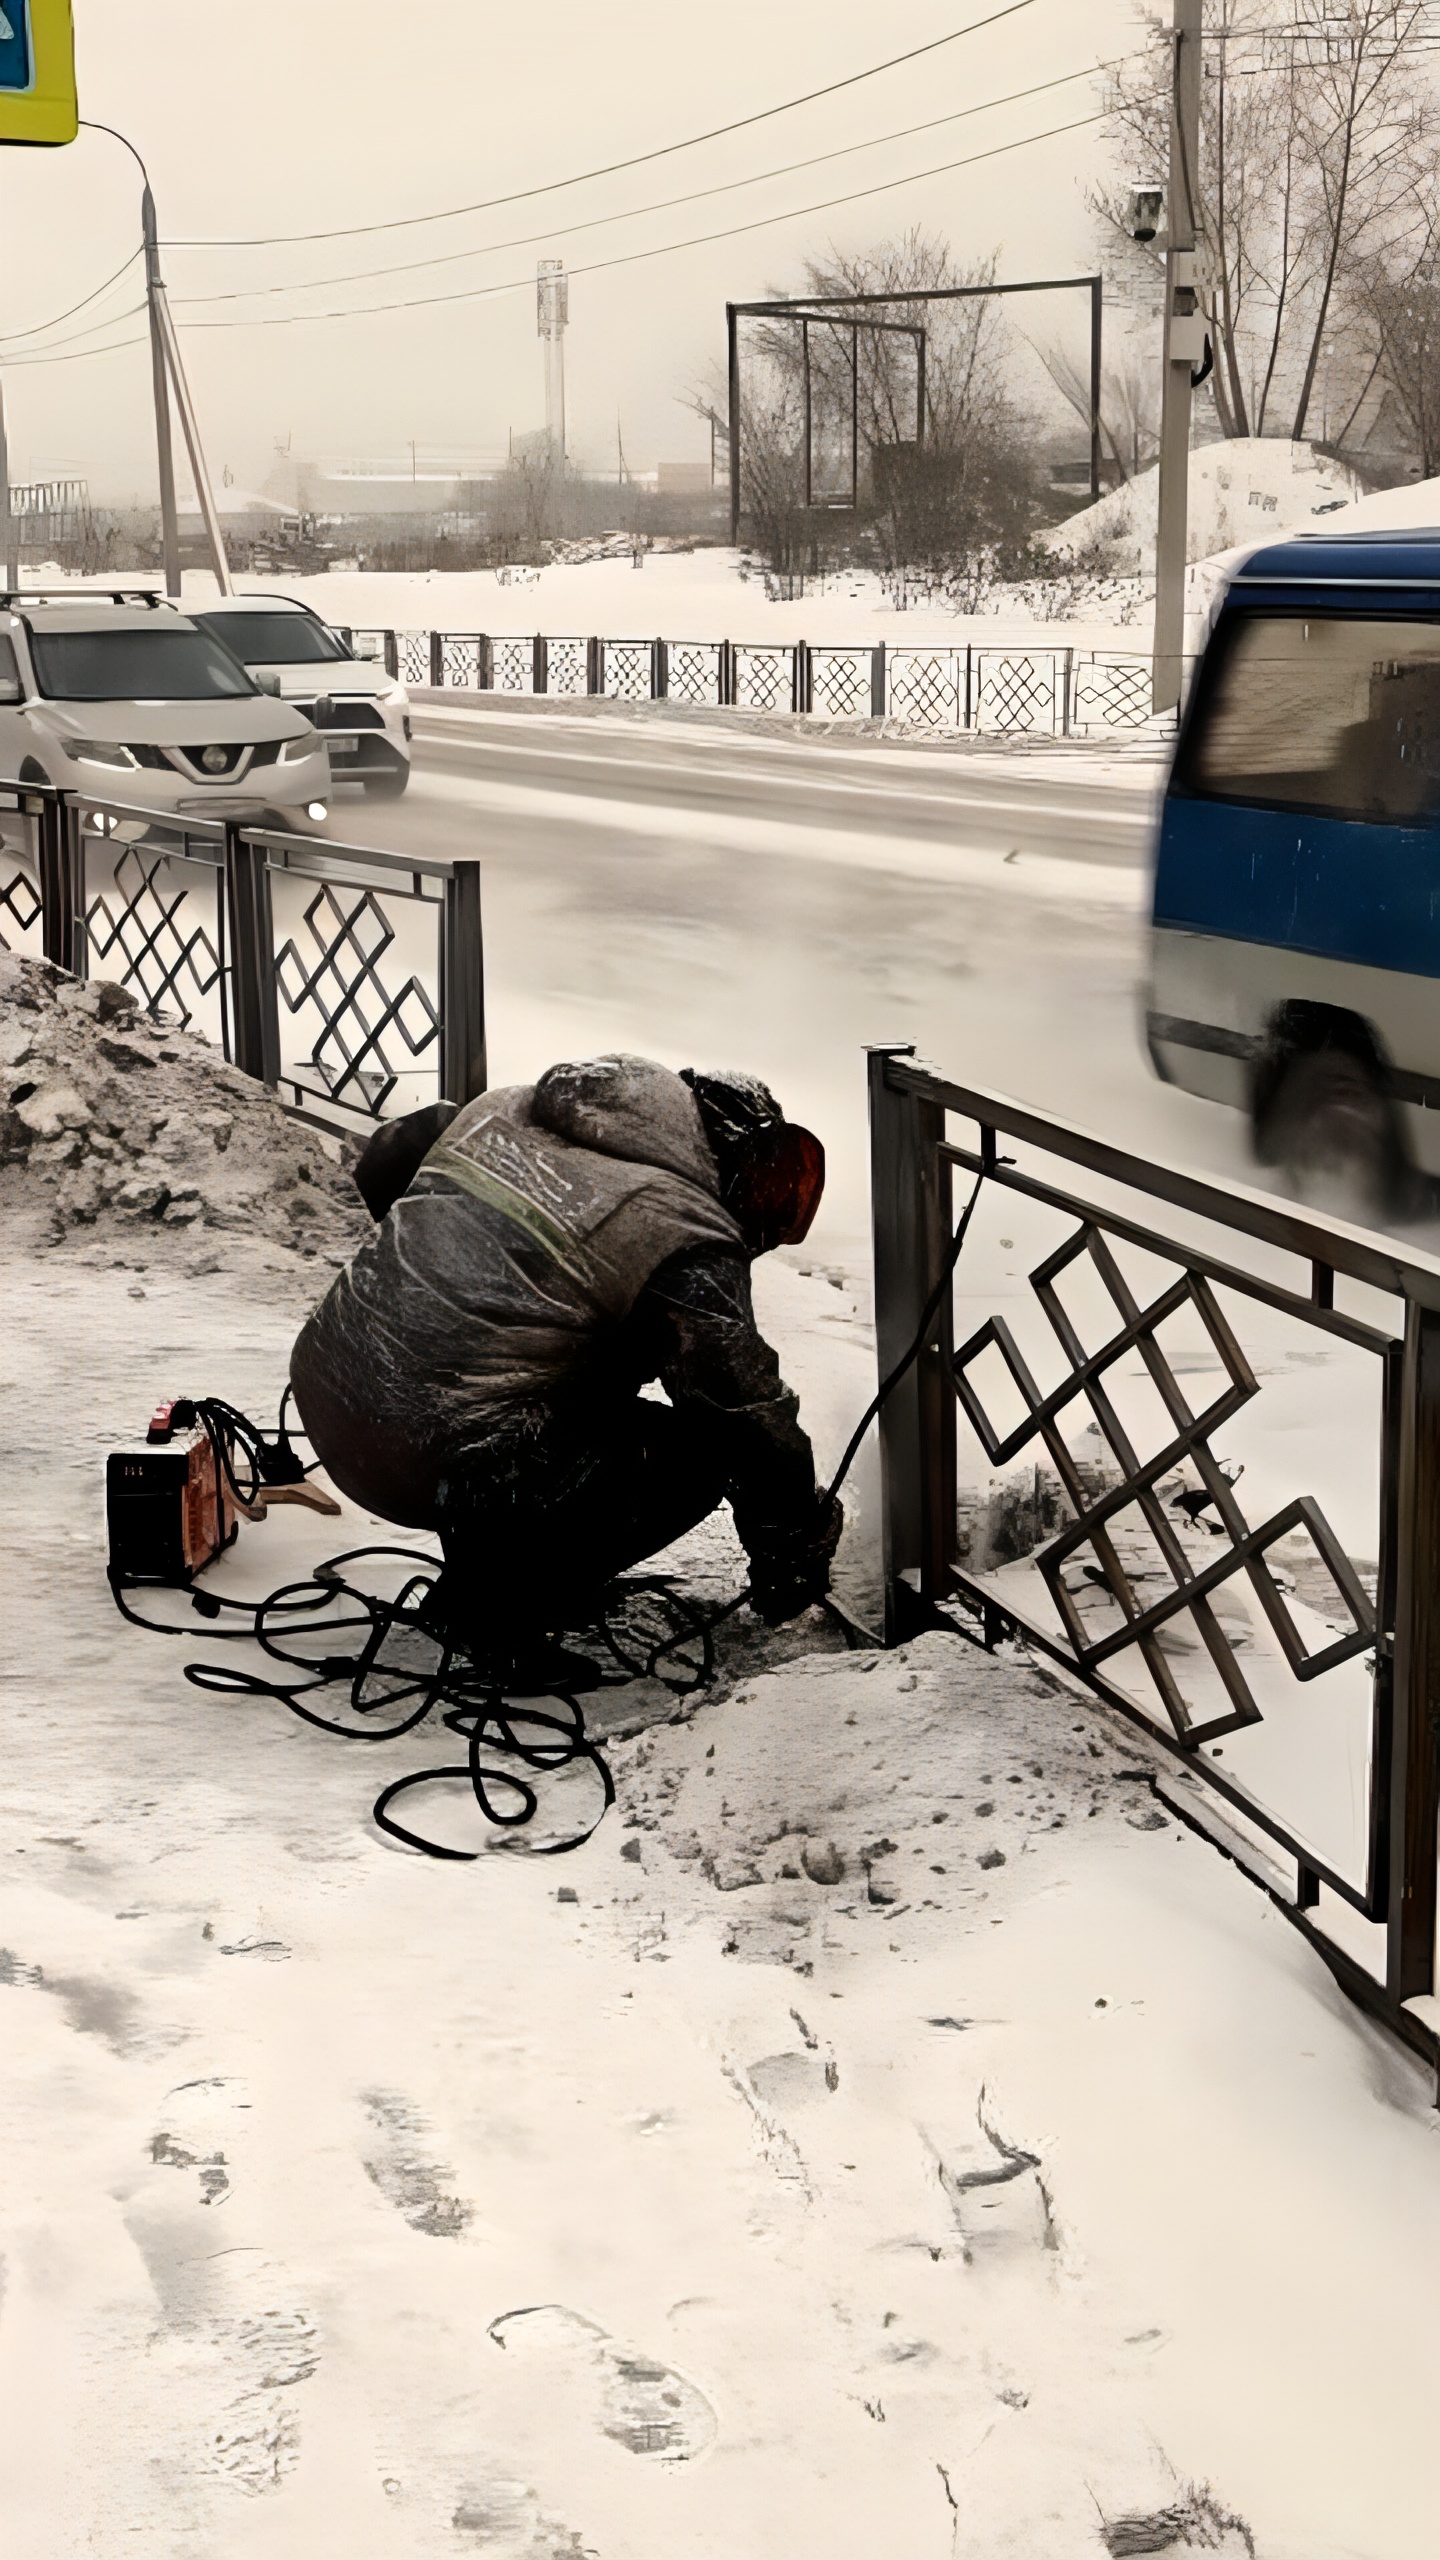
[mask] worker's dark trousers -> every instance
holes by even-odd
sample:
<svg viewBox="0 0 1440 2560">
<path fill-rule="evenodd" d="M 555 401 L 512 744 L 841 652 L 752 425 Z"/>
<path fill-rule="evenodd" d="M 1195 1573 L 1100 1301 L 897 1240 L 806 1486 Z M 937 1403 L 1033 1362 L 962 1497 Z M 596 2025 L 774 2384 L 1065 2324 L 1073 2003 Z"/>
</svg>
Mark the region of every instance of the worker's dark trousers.
<svg viewBox="0 0 1440 2560">
<path fill-rule="evenodd" d="M 448 1619 L 460 1639 L 487 1651 L 586 1625 L 603 1590 L 616 1575 L 658 1552 L 713 1511 L 726 1496 L 726 1474 L 704 1418 L 637 1397 L 538 1416 L 467 1456 L 442 1485 L 438 1516 L 445 1566 L 442 1586 Z"/>
</svg>

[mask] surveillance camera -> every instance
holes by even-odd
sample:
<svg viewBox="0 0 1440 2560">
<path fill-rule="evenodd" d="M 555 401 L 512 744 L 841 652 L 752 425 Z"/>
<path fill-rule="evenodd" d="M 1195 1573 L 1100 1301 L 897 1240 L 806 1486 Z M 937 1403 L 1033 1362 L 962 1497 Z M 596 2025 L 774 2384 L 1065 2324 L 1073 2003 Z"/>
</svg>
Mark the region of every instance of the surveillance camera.
<svg viewBox="0 0 1440 2560">
<path fill-rule="evenodd" d="M 1159 230 L 1164 201 L 1164 188 L 1157 184 L 1140 184 L 1131 189 L 1129 204 L 1129 228 L 1132 236 L 1138 243 L 1147 244 L 1154 240 Z"/>
</svg>

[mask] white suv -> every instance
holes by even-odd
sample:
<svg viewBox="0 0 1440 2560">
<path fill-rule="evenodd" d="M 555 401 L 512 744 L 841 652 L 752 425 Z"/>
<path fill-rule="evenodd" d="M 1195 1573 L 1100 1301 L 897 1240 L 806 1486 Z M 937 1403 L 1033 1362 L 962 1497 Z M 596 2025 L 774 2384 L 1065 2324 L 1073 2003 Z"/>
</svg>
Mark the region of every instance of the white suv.
<svg viewBox="0 0 1440 2560">
<path fill-rule="evenodd" d="M 192 617 L 145 591 L 41 596 L 34 592 L 0 595 L 0 780 L 39 781 L 180 816 L 236 816 L 294 827 L 324 819 L 331 786 L 326 744 L 309 721 L 255 681 Z"/>
<path fill-rule="evenodd" d="M 380 665 L 354 657 L 349 634 L 336 632 L 310 608 L 287 597 L 246 594 L 221 599 L 193 613 L 198 624 L 226 646 L 259 680 L 277 683 L 282 698 L 305 712 L 327 741 L 334 781 L 358 781 L 369 795 L 389 798 L 403 793 L 409 780 L 411 725 L 407 693 Z"/>
</svg>

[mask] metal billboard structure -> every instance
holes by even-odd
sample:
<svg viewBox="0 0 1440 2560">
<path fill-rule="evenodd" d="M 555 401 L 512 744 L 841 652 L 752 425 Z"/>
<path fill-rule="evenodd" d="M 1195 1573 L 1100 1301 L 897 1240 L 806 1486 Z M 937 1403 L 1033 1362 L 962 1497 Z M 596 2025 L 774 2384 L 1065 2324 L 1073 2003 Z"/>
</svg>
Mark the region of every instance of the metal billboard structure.
<svg viewBox="0 0 1440 2560">
<path fill-rule="evenodd" d="M 925 445 L 927 331 L 919 320 L 883 320 L 879 311 L 1035 293 L 1082 292 L 1088 294 L 1090 315 L 1090 493 L 1093 500 L 1101 494 L 1101 390 L 1103 278 L 1091 276 L 904 291 L 806 295 L 726 304 L 730 521 L 730 541 L 738 541 L 741 510 L 742 443 L 743 435 L 739 325 L 742 319 L 763 319 L 800 327 L 805 413 L 805 506 L 815 505 L 811 333 L 816 328 L 846 332 L 850 340 L 850 495 L 821 503 L 855 505 L 858 495 L 858 410 L 859 346 L 862 332 L 910 337 L 916 348 L 916 450 Z"/>
</svg>

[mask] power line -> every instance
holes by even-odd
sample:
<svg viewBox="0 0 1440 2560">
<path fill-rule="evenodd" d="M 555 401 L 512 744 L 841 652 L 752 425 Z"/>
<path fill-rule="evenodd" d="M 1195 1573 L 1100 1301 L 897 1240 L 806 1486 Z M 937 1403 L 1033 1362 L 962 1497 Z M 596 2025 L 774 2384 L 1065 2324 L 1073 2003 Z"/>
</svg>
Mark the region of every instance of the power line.
<svg viewBox="0 0 1440 2560">
<path fill-rule="evenodd" d="M 46 321 L 26 329 L 7 332 L 0 336 L 0 343 L 7 346 L 40 335 L 64 322 L 99 299 L 119 281 L 142 254 L 141 248 L 137 247 L 105 282 L 68 309 Z M 112 315 L 117 318 L 129 315 Z"/>
<path fill-rule="evenodd" d="M 113 353 L 147 343 L 145 332 L 105 345 L 79 349 L 76 354 L 51 354 L 44 351 L 7 360 L 5 369 L 7 373 L 25 366 L 52 364 L 57 365 Z M 117 320 L 132 314 L 115 315 Z"/>
<path fill-rule="evenodd" d="M 1051 91 L 1056 87 L 1091 78 L 1138 56 L 1128 55 L 1088 66 L 1003 96 L 971 105 L 908 127 L 740 178 L 608 215 L 553 226 L 542 233 L 511 238 L 415 261 L 390 264 L 341 276 L 238 289 L 193 296 L 171 296 L 172 307 L 199 308 L 225 302 L 309 291 L 387 276 L 414 273 L 633 220 L 773 180 L 867 150 L 875 149 Z"/>
<path fill-rule="evenodd" d="M 570 268 L 572 278 L 599 273 L 737 237 L 854 203 L 943 174 L 949 174 L 1105 121 L 1107 110 L 1098 110 L 1054 128 L 811 205 L 760 217 L 745 223 Z M 252 319 L 197 320 L 186 324 L 191 330 L 264 328 L 367 317 L 398 310 L 413 310 L 489 298 L 533 288 L 534 278 L 529 274 L 489 285 L 463 289 L 459 292 L 306 313 L 261 315 Z M 80 359 L 62 354 L 51 359 L 43 353 L 15 359 L 16 363 L 67 362 Z M 81 353 L 107 354 L 144 341 L 137 337 Z"/>
<path fill-rule="evenodd" d="M 571 277 L 579 277 L 734 238 L 858 202 L 944 174 L 949 174 L 1107 120 L 1108 110 L 1101 109 L 1046 131 L 806 206 L 760 217 L 745 223 L 570 268 Z M 186 324 L 192 329 L 233 329 L 299 325 L 315 321 L 364 317 L 396 310 L 414 310 L 486 298 L 533 287 L 533 274 L 490 285 L 466 288 L 456 292 L 306 313 L 261 315 L 253 319 L 199 320 Z"/>
<path fill-rule="evenodd" d="M 177 247 L 249 247 L 286 245 L 365 236 L 460 218 L 562 190 L 634 168 L 732 134 L 863 83 L 977 33 L 1036 4 L 1036 0 L 1007 0 L 1006 6 L 906 52 L 807 93 L 691 137 L 558 180 L 495 198 L 436 212 L 372 223 L 297 234 L 174 239 L 165 244 Z"/>
</svg>

